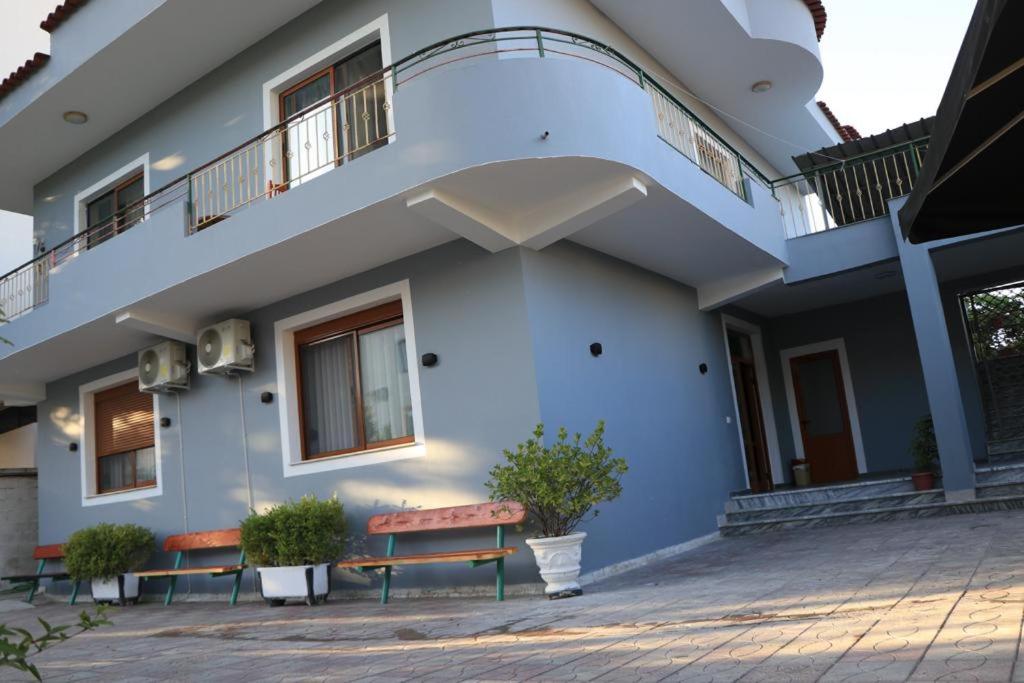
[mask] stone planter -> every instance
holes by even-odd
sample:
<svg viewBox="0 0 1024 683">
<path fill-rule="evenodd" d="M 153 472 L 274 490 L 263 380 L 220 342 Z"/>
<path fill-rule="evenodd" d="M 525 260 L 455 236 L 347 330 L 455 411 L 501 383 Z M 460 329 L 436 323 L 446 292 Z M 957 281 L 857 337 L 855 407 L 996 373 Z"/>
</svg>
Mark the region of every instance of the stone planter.
<svg viewBox="0 0 1024 683">
<path fill-rule="evenodd" d="M 139 578 L 130 572 L 111 579 L 91 579 L 91 590 L 94 603 L 116 603 L 123 606 L 127 604 L 134 604 L 138 602 L 139 594 Z"/>
<path fill-rule="evenodd" d="M 578 579 L 581 568 L 582 544 L 587 535 L 585 532 L 577 532 L 566 536 L 545 538 L 529 538 L 525 541 L 532 549 L 542 578 L 546 582 L 545 594 L 552 599 L 581 595 L 582 591 Z"/>
<path fill-rule="evenodd" d="M 287 599 L 304 599 L 307 605 L 313 605 L 326 600 L 330 590 L 330 564 L 324 564 L 281 567 L 260 567 L 256 568 L 260 581 L 261 595 L 270 607 L 284 605 Z"/>
</svg>

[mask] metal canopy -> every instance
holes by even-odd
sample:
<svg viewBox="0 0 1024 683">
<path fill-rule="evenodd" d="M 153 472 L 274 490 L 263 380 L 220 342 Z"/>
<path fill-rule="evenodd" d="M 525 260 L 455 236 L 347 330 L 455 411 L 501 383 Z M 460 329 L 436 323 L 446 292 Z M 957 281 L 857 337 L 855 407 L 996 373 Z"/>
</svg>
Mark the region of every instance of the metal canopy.
<svg viewBox="0 0 1024 683">
<path fill-rule="evenodd" d="M 1024 20 L 1024 3 L 1019 0 L 979 0 L 939 108 L 929 150 L 918 182 L 899 215 L 904 234 L 912 244 L 1024 224 L 1024 204 L 1022 200 L 1018 168 L 1024 148 L 1024 42 L 1020 35 Z"/>
<path fill-rule="evenodd" d="M 877 134 L 845 142 L 801 155 L 792 158 L 802 173 L 834 165 L 840 162 L 896 146 L 924 139 L 931 135 L 935 117 L 931 117 L 904 124 Z"/>
</svg>

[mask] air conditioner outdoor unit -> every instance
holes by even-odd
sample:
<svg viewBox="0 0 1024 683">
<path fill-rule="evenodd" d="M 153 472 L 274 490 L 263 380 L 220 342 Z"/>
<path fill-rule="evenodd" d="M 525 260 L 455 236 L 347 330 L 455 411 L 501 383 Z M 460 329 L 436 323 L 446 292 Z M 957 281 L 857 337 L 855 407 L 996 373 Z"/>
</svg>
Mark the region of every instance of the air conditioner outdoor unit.
<svg viewBox="0 0 1024 683">
<path fill-rule="evenodd" d="M 138 361 L 139 391 L 153 393 L 161 393 L 189 389 L 189 365 L 184 344 L 173 341 L 166 341 L 139 352 Z"/>
<path fill-rule="evenodd" d="M 230 319 L 200 330 L 197 340 L 197 355 L 199 374 L 226 374 L 242 371 L 250 372 L 254 370 L 254 347 L 252 343 L 250 323 L 246 320 Z"/>
</svg>

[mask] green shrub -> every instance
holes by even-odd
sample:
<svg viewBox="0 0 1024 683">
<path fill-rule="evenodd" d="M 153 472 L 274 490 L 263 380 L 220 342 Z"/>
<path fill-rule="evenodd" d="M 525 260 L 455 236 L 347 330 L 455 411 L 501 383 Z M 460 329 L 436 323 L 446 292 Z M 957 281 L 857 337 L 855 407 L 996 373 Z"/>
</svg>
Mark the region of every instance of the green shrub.
<svg viewBox="0 0 1024 683">
<path fill-rule="evenodd" d="M 604 421 L 599 421 L 593 433 L 584 442 L 578 432 L 570 440 L 565 427 L 560 428 L 556 442 L 546 449 L 543 444 L 544 424 L 537 425 L 532 438 L 518 445 L 515 452 L 504 450 L 507 464 L 494 466 L 490 472 L 491 479 L 487 484 L 492 501 L 518 501 L 527 508 L 530 518 L 538 526 L 543 537 L 568 536 L 590 513 L 590 519 L 599 513 L 593 509 L 597 504 L 617 498 L 622 493 L 621 476 L 629 469 L 624 458 L 612 458 L 612 451 L 604 444 Z"/>
<path fill-rule="evenodd" d="M 102 523 L 95 526 L 82 529 L 72 534 L 64 547 L 64 564 L 71 577 L 77 580 L 100 579 L 111 579 L 121 574 L 141 569 L 155 549 L 155 540 L 152 532 L 145 528 L 134 524 L 112 524 Z"/>
<path fill-rule="evenodd" d="M 317 564 L 336 561 L 344 550 L 346 528 L 343 507 L 336 497 L 322 501 L 313 496 L 305 496 L 297 501 L 291 501 L 272 507 L 261 514 L 251 513 L 241 524 L 241 543 L 249 562 L 257 566 L 272 567 Z"/>
<path fill-rule="evenodd" d="M 910 449 L 917 471 L 922 472 L 932 471 L 939 454 L 935 435 L 932 417 L 928 415 L 916 421 L 911 442 Z"/>
</svg>

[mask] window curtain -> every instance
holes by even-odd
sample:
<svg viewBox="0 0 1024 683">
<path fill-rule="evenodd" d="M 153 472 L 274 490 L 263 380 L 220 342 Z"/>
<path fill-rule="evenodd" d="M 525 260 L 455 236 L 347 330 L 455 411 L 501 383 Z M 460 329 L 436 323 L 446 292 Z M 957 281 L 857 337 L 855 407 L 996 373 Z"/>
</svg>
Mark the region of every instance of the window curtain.
<svg viewBox="0 0 1024 683">
<path fill-rule="evenodd" d="M 363 408 L 367 444 L 386 441 L 413 435 L 411 397 L 405 343 L 404 325 L 400 324 L 360 335 L 359 342 Z"/>
<path fill-rule="evenodd" d="M 305 447 L 306 455 L 310 456 L 356 448 L 359 444 L 356 422 L 354 335 L 349 334 L 340 337 L 300 347 L 300 355 Z"/>
</svg>

